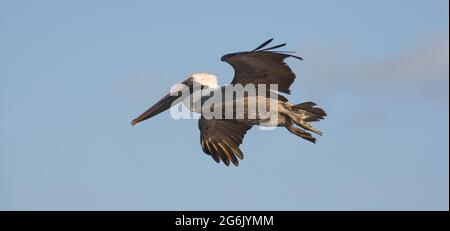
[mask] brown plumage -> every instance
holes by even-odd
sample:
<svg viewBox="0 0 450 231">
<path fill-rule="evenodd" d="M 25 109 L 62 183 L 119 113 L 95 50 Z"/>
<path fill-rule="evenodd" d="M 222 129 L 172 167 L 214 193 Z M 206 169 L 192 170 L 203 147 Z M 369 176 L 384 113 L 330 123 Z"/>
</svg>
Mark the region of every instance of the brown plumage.
<svg viewBox="0 0 450 231">
<path fill-rule="evenodd" d="M 261 50 L 274 39 L 270 39 L 253 50 L 249 52 L 241 52 L 226 54 L 220 59 L 228 63 L 234 68 L 235 72 L 231 85 L 240 84 L 244 86 L 248 84 L 265 84 L 267 88 L 271 84 L 277 84 L 279 92 L 290 94 L 290 87 L 295 79 L 295 75 L 289 67 L 283 60 L 289 57 L 293 57 L 302 61 L 302 58 L 297 56 L 280 52 L 269 51 L 287 45 L 283 44 Z M 245 134 L 253 125 L 252 121 L 235 119 L 227 120 L 212 119 L 208 120 L 201 118 L 199 121 L 199 128 L 201 132 L 200 138 L 203 151 L 207 154 L 212 156 L 215 161 L 219 163 L 221 159 L 227 166 L 231 163 L 237 166 L 239 162 L 236 156 L 243 160 L 243 155 L 239 147 Z M 303 110 L 307 121 L 317 121 L 326 116 L 325 112 L 319 108 L 314 108 L 315 104 L 311 102 L 308 102 L 292 106 L 292 110 Z M 296 123 L 286 118 L 283 124 L 288 130 L 297 135 L 312 142 L 317 141 L 311 134 L 293 126 Z M 278 101 L 285 103 L 288 101 L 285 97 L 278 95 Z"/>
<path fill-rule="evenodd" d="M 302 58 L 297 56 L 280 52 L 276 52 L 268 51 L 285 45 L 287 44 L 282 44 L 277 46 L 257 51 L 258 48 L 250 52 L 240 52 L 224 55 L 220 60 L 227 62 L 234 68 L 235 72 L 234 77 L 231 84 L 240 84 L 244 85 L 251 84 L 278 84 L 278 91 L 285 93 L 290 94 L 290 87 L 295 79 L 295 75 L 289 67 L 284 61 L 285 58 L 292 57 L 302 60 Z M 273 40 L 268 40 L 259 47 L 259 49 L 263 47 L 262 45 L 266 45 Z"/>
<path fill-rule="evenodd" d="M 239 147 L 242 142 L 243 138 L 246 133 L 254 124 L 241 120 L 210 119 L 209 120 L 201 118 L 198 123 L 201 134 L 200 137 L 202 148 L 204 152 L 212 156 L 214 160 L 218 163 L 222 160 L 226 165 L 230 165 L 230 160 L 234 165 L 238 166 L 238 161 L 237 157 L 242 160 L 244 156 Z"/>
</svg>

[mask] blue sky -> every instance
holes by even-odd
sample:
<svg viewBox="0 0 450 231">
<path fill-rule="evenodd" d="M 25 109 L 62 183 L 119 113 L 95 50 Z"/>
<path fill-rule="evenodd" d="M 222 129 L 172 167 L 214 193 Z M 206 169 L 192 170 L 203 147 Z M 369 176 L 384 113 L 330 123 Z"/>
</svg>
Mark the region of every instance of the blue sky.
<svg viewBox="0 0 450 231">
<path fill-rule="evenodd" d="M 449 210 L 449 133 L 448 0 L 392 1 L 183 1 L 167 1 L 156 3 L 149 1 L 0 1 L 0 210 Z M 247 135 L 241 148 L 246 156 L 238 168 L 219 165 L 201 151 L 197 122 L 192 120 L 172 120 L 167 112 L 134 127 L 129 122 L 167 92 L 173 84 L 182 81 L 193 72 L 210 72 L 218 75 L 222 84 L 230 82 L 234 71 L 219 59 L 225 53 L 251 49 L 272 36 L 279 42 L 288 42 L 288 50 L 295 50 L 305 61 L 287 61 L 298 75 L 289 98 L 294 104 L 312 100 L 328 111 L 329 116 L 316 125 L 325 133 L 315 145 L 302 140 L 283 129 L 268 131 L 253 129 Z"/>
</svg>

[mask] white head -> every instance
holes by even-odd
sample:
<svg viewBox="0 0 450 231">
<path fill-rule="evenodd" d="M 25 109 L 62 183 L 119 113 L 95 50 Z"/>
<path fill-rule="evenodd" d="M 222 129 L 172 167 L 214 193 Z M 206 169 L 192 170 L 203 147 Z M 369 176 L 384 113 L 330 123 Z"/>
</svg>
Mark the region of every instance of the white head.
<svg viewBox="0 0 450 231">
<path fill-rule="evenodd" d="M 207 73 L 196 73 L 192 74 L 192 76 L 193 81 L 194 81 L 202 86 L 206 86 L 208 88 L 218 88 L 220 87 L 218 83 L 217 77 L 215 75 Z"/>
</svg>

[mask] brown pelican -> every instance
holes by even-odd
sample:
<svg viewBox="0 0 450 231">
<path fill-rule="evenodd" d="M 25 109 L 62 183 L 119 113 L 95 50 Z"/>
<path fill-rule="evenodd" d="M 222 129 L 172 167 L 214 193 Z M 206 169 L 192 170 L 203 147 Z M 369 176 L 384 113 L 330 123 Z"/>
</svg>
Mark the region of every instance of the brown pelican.
<svg viewBox="0 0 450 231">
<path fill-rule="evenodd" d="M 243 154 L 239 147 L 247 131 L 254 125 L 266 127 L 284 127 L 290 132 L 302 138 L 315 143 L 316 139 L 310 132 L 322 135 L 320 131 L 313 127 L 310 123 L 323 119 L 326 115 L 325 111 L 315 106 L 314 102 L 308 102 L 292 105 L 281 93 L 290 94 L 289 88 L 296 76 L 289 67 L 284 63 L 284 59 L 291 57 L 301 60 L 303 59 L 286 51 L 274 51 L 274 49 L 287 45 L 283 44 L 263 49 L 274 39 L 270 39 L 251 51 L 232 53 L 222 56 L 221 60 L 230 64 L 234 69 L 235 73 L 231 84 L 220 87 L 216 76 L 206 73 L 197 73 L 193 74 L 179 85 L 175 85 L 167 95 L 131 122 L 133 125 L 150 118 L 170 108 L 183 100 L 190 99 L 185 105 L 192 111 L 201 114 L 198 124 L 200 131 L 200 141 L 203 151 L 210 156 L 218 163 L 222 160 L 227 166 L 231 163 L 238 165 L 238 158 L 243 160 Z M 248 91 L 243 94 L 232 94 L 231 98 L 224 95 L 230 89 L 234 92 L 239 87 Z M 231 113 L 226 114 L 223 110 L 232 107 Z M 220 96 L 218 100 L 211 100 L 215 96 Z M 256 107 L 251 103 L 254 99 Z M 274 110 L 268 110 L 270 106 Z M 196 93 L 198 97 L 194 100 Z"/>
</svg>

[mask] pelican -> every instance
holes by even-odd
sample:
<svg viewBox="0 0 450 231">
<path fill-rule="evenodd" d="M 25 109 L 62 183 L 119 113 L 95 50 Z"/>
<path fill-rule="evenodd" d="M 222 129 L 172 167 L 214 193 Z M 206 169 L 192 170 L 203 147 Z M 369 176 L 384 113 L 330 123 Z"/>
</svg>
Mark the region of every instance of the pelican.
<svg viewBox="0 0 450 231">
<path fill-rule="evenodd" d="M 221 61 L 228 62 L 234 69 L 234 78 L 230 84 L 220 86 L 215 75 L 207 73 L 195 73 L 180 84 L 173 86 L 169 93 L 143 113 L 133 120 L 130 124 L 135 125 L 173 107 L 184 100 L 190 99 L 185 104 L 189 110 L 201 114 L 198 123 L 200 131 L 200 141 L 203 151 L 218 163 L 222 162 L 228 166 L 232 163 L 237 166 L 244 156 L 239 147 L 247 131 L 255 125 L 263 127 L 284 127 L 290 132 L 308 141 L 315 143 L 316 139 L 311 133 L 315 133 L 321 136 L 322 132 L 312 126 L 311 122 L 319 121 L 327 115 L 325 111 L 312 102 L 306 102 L 298 104 L 291 104 L 281 93 L 290 94 L 290 86 L 295 79 L 295 75 L 290 68 L 283 60 L 290 57 L 300 60 L 304 60 L 288 51 L 275 51 L 287 43 L 265 48 L 274 39 L 270 39 L 252 50 L 227 54 L 221 57 Z M 238 88 L 248 90 L 245 94 L 232 94 L 232 97 L 226 97 L 225 93 Z M 233 108 L 232 113 L 225 113 L 227 108 Z M 253 99 L 257 106 L 251 103 Z M 211 100 L 218 97 L 220 100 Z M 274 110 L 268 110 L 269 106 Z M 238 106 L 242 110 L 237 110 Z M 197 93 L 198 97 L 194 97 Z"/>
</svg>

